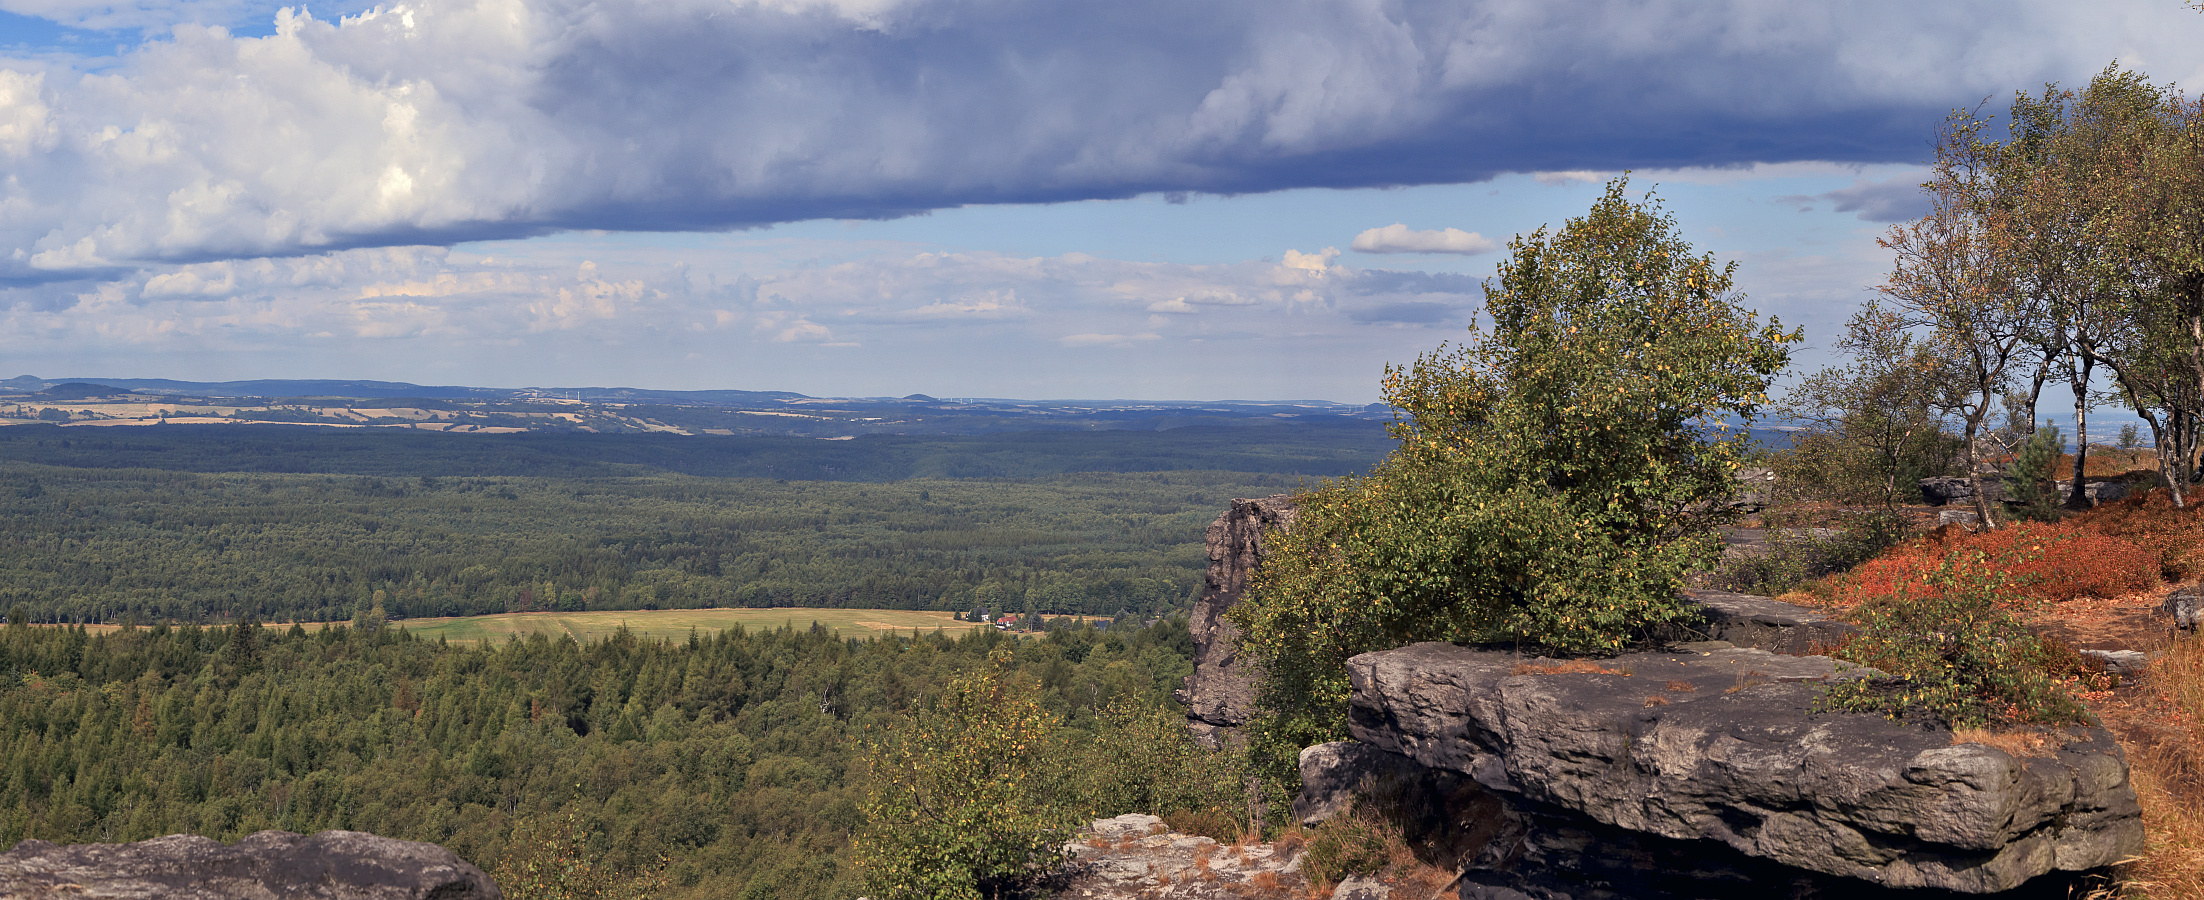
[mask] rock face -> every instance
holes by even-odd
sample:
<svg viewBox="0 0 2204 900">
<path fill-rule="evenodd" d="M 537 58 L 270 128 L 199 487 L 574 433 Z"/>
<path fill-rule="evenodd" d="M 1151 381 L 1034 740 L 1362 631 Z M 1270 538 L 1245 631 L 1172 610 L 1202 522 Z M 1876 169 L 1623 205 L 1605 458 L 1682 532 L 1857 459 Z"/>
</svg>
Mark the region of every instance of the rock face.
<svg viewBox="0 0 2204 900">
<path fill-rule="evenodd" d="M 173 835 L 130 844 L 85 844 L 64 846 L 27 839 L 0 857 L 0 900 L 123 898 L 159 898 L 166 900 L 496 900 L 502 895 L 487 874 L 440 846 L 348 831 L 325 831 L 309 836 L 279 831 L 261 831 L 228 846 L 201 836 Z"/>
<path fill-rule="evenodd" d="M 1812 712 L 1817 686 L 1840 676 L 1833 661 L 1739 648 L 1640 654 L 1565 666 L 1496 651 L 1427 643 L 1352 658 L 1351 733 L 1357 742 L 1437 773 L 1466 777 L 1502 810 L 1476 825 L 1488 834 L 1463 857 L 1475 874 L 1463 896 L 1600 897 L 1754 897 L 1805 884 L 1803 896 L 1873 897 L 1893 889 L 1983 894 L 2041 887 L 2068 874 L 2105 868 L 2141 849 L 2143 830 L 2121 750 L 2102 729 L 2075 728 L 2052 757 L 2020 758 L 1981 744 L 1955 744 L 1949 730 L 1889 721 L 1877 715 Z M 1359 764 L 1381 770 L 1398 762 Z"/>
<path fill-rule="evenodd" d="M 1256 499 L 1234 499 L 1230 508 L 1210 525 L 1206 533 L 1208 566 L 1201 592 L 1196 599 L 1189 625 L 1196 646 L 1194 670 L 1177 694 L 1188 707 L 1189 729 L 1197 740 L 1215 750 L 1224 737 L 1245 723 L 1252 709 L 1252 678 L 1237 656 L 1237 629 L 1221 617 L 1238 601 L 1263 554 L 1262 537 L 1269 528 L 1290 526 L 1295 511 L 1290 494 Z"/>
</svg>

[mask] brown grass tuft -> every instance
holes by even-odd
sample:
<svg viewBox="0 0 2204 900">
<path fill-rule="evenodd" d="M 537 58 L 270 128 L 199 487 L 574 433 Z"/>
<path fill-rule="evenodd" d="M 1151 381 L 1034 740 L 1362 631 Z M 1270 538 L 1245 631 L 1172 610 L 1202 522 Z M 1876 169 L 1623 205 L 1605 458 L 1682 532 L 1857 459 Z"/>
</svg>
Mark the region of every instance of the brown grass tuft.
<svg viewBox="0 0 2204 900">
<path fill-rule="evenodd" d="M 2065 741 L 2040 731 L 1999 731 L 1988 729 L 1974 728 L 1955 730 L 1951 741 L 1952 745 L 1979 744 L 1995 748 L 2015 757 L 2054 757 Z"/>
<path fill-rule="evenodd" d="M 1647 707 L 1663 706 L 1668 705 L 1668 700 L 1664 697 L 1656 694 L 1647 696 L 1644 700 L 1643 705 Z"/>
<path fill-rule="evenodd" d="M 1590 674 L 1627 675 L 1626 671 L 1605 667 L 1587 660 L 1568 660 L 1564 661 L 1530 662 L 1521 663 L 1512 670 L 1512 675 Z"/>
<path fill-rule="evenodd" d="M 1669 692 L 1690 693 L 1695 693 L 1697 689 L 1696 685 L 1690 681 L 1682 680 L 1671 680 L 1666 684 L 1664 689 Z"/>
</svg>

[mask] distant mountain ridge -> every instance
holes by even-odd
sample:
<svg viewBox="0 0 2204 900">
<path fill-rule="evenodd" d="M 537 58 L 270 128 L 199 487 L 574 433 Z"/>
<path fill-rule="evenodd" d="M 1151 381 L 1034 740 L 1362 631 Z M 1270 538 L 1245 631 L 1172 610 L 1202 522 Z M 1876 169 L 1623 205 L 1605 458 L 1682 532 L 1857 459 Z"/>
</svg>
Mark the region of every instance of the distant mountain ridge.
<svg viewBox="0 0 2204 900">
<path fill-rule="evenodd" d="M 1383 404 L 1358 405 L 1325 401 L 1256 401 L 1034 400 L 995 398 L 941 398 L 919 392 L 897 397 L 817 397 L 789 391 L 659 390 L 623 387 L 555 387 L 493 388 L 363 380 L 289 379 L 195 382 L 166 379 L 75 377 L 55 380 L 25 375 L 0 381 L 0 425 L 44 421 L 79 426 L 276 423 L 352 427 L 390 427 L 465 433 L 566 430 L 601 433 L 753 434 L 836 439 L 875 434 L 942 435 L 1064 430 L 1164 430 L 1188 427 L 1362 424 L 1390 421 L 1394 410 Z"/>
</svg>

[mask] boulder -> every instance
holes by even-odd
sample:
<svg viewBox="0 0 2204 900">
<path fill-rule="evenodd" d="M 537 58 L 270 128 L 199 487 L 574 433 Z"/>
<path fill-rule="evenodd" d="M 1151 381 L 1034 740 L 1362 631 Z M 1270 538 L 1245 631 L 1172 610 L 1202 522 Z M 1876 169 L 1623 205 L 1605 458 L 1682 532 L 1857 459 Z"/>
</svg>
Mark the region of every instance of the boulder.
<svg viewBox="0 0 2204 900">
<path fill-rule="evenodd" d="M 1935 476 L 1918 480 L 1918 485 L 1925 504 L 1932 506 L 1941 506 L 1971 501 L 1974 495 L 1973 487 L 1964 476 Z"/>
<path fill-rule="evenodd" d="M 274 830 L 258 832 L 228 846 L 205 837 L 177 834 L 134 843 L 61 845 L 26 839 L 0 857 L 0 900 L 123 898 L 160 898 L 170 900 L 499 900 L 500 891 L 486 874 L 441 846 L 348 831 L 325 831 L 309 836 Z"/>
<path fill-rule="evenodd" d="M 1189 731 L 1204 745 L 1214 749 L 1248 719 L 1253 704 L 1253 679 L 1237 655 L 1237 629 L 1222 617 L 1238 601 L 1263 554 L 1262 540 L 1267 529 L 1289 527 L 1295 510 L 1291 494 L 1255 499 L 1235 499 L 1228 510 L 1210 525 L 1205 536 L 1208 567 L 1188 623 L 1195 644 L 1194 671 L 1184 681 L 1176 697 L 1188 706 Z"/>
<path fill-rule="evenodd" d="M 1802 655 L 1837 646 L 1856 630 L 1855 626 L 1827 616 L 1816 610 L 1760 596 L 1706 589 L 1685 589 L 1682 594 L 1699 605 L 1705 617 L 1707 638 L 1736 646 L 1792 655 Z"/>
<path fill-rule="evenodd" d="M 1817 712 L 1812 706 L 1822 684 L 1864 674 L 1829 660 L 1715 646 L 1703 652 L 1642 653 L 1566 664 L 1440 642 L 1352 657 L 1351 733 L 1356 741 L 1430 769 L 1464 775 L 1505 811 L 1466 861 L 1470 883 L 1552 897 L 1762 897 L 1789 884 L 1807 884 L 1828 897 L 1918 896 L 1921 889 L 1969 894 L 2008 892 L 2108 867 L 2140 850 L 2144 832 L 2122 752 L 2102 728 L 2066 728 L 2063 747 L 2026 759 L 1982 744 L 1956 744 L 1950 730 L 1868 714 Z"/>
<path fill-rule="evenodd" d="M 2169 617 L 2173 626 L 2181 630 L 2196 630 L 2204 626 L 2204 586 L 2193 585 L 2172 589 L 2160 604 L 2160 611 Z"/>
</svg>

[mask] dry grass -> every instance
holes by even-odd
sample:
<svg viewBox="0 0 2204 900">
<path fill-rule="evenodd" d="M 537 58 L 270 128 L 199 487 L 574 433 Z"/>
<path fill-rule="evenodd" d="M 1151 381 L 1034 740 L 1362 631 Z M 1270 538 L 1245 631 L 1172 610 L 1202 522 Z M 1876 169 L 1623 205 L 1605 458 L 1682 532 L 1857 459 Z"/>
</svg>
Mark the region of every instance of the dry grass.
<svg viewBox="0 0 2204 900">
<path fill-rule="evenodd" d="M 2131 764 L 2131 781 L 2140 800 L 2148 839 L 2144 856 L 2122 870 L 2124 896 L 2157 900 L 2204 897 L 2204 637 L 2190 637 L 2174 643 L 2152 666 L 2142 689 L 2117 719 L 2106 717 L 2121 735 Z"/>
<path fill-rule="evenodd" d="M 1669 692 L 1686 693 L 1696 693 L 1697 687 L 1694 683 L 1684 680 L 1670 680 L 1663 689 Z"/>
<path fill-rule="evenodd" d="M 2008 731 L 1974 728 L 1955 730 L 1951 740 L 1952 745 L 1978 744 L 1994 748 L 2016 757 L 2044 757 L 2055 756 L 2059 747 L 2066 742 L 2057 735 L 2032 730 Z"/>
<path fill-rule="evenodd" d="M 955 621 L 951 612 L 853 609 L 768 608 L 719 608 L 702 609 L 516 613 L 470 617 L 405 619 L 391 623 L 428 640 L 501 642 L 511 637 L 540 632 L 555 637 L 567 636 L 582 641 L 605 639 L 622 627 L 642 637 L 685 639 L 692 629 L 707 636 L 723 629 L 740 626 L 752 630 L 786 627 L 804 629 L 816 624 L 845 637 L 874 637 L 896 633 L 929 632 L 937 628 L 954 633 L 986 626 Z"/>
<path fill-rule="evenodd" d="M 1603 666 L 1587 660 L 1569 660 L 1565 661 L 1526 662 L 1518 665 L 1511 671 L 1513 675 L 1586 674 L 1629 675 L 1627 671 Z"/>
<path fill-rule="evenodd" d="M 1668 705 L 1669 701 L 1665 697 L 1656 694 L 1647 696 L 1644 700 L 1643 706 L 1648 707 L 1663 706 Z"/>
</svg>

